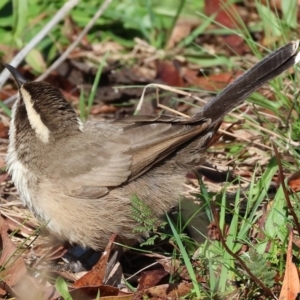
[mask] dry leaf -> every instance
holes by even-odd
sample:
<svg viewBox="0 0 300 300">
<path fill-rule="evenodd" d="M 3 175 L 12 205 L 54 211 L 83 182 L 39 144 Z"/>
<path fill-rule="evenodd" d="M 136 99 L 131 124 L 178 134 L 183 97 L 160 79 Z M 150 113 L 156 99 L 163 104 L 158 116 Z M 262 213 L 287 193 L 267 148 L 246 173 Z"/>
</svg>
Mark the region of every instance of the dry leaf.
<svg viewBox="0 0 300 300">
<path fill-rule="evenodd" d="M 174 62 L 157 60 L 156 62 L 156 66 L 157 72 L 156 78 L 161 80 L 166 84 L 170 86 L 178 87 L 182 87 L 186 86 L 181 75 L 180 72 L 179 66 Z"/>
<path fill-rule="evenodd" d="M 300 190 L 300 171 L 298 171 L 292 174 L 292 175 L 288 177 L 288 185 L 292 190 L 294 192 L 299 192 Z"/>
<path fill-rule="evenodd" d="M 144 271 L 142 274 L 139 280 L 138 291 L 141 291 L 148 288 L 155 286 L 165 277 L 170 273 L 167 272 L 163 269 L 156 269 L 158 270 Z"/>
<path fill-rule="evenodd" d="M 279 300 L 292 300 L 296 299 L 297 296 L 300 291 L 300 284 L 298 272 L 296 265 L 292 262 L 292 250 L 293 236 L 293 232 L 292 228 L 290 228 L 289 241 L 287 252 L 286 263 L 285 273 Z"/>
<path fill-rule="evenodd" d="M 20 254 L 16 254 L 17 250 L 16 246 L 12 242 L 7 233 L 8 229 L 8 226 L 5 221 L 1 216 L 0 219 L 0 225 L 1 245 L 0 254 L 1 252 L 0 261 L 1 270 L 0 274 L 1 280 L 5 282 L 5 284 L 11 287 L 15 286 L 27 272 L 24 261 Z"/>
<path fill-rule="evenodd" d="M 222 0 L 205 0 L 205 14 L 208 16 L 213 16 L 216 12 L 215 21 L 218 23 L 228 28 L 237 28 L 238 21 L 236 20 L 235 15 L 239 15 L 236 5 L 230 1 Z M 242 37 L 233 33 L 232 35 L 225 35 L 222 37 L 224 41 L 232 50 L 238 54 L 243 54 L 244 50 L 244 41 Z"/>
<path fill-rule="evenodd" d="M 118 236 L 115 234 L 113 234 L 110 239 L 106 248 L 101 257 L 97 263 L 92 269 L 92 270 L 76 281 L 72 286 L 76 288 L 101 286 L 105 283 L 104 282 L 107 272 L 107 267 L 111 252 L 114 245 L 115 240 Z"/>
</svg>

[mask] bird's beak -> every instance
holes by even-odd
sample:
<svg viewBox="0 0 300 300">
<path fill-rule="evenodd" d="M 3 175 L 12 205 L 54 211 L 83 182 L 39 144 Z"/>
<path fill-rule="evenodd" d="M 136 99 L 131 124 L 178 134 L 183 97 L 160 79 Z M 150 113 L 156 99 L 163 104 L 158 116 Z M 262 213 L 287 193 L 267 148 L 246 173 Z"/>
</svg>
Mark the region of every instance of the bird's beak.
<svg viewBox="0 0 300 300">
<path fill-rule="evenodd" d="M 3 64 L 3 66 L 7 68 L 10 72 L 14 78 L 18 86 L 18 88 L 20 88 L 22 84 L 26 83 L 27 81 L 19 72 L 17 69 L 12 66 L 8 64 Z"/>
</svg>

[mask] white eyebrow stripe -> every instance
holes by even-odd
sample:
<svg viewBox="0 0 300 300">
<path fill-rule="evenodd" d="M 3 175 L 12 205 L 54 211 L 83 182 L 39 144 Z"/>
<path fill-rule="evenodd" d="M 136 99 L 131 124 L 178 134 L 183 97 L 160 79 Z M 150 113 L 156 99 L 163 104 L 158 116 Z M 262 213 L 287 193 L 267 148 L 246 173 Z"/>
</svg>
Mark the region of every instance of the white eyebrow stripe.
<svg viewBox="0 0 300 300">
<path fill-rule="evenodd" d="M 34 110 L 33 104 L 31 101 L 31 97 L 30 95 L 23 86 L 20 89 L 20 93 L 22 97 L 27 111 L 27 115 L 31 126 L 34 131 L 39 139 L 46 144 L 47 143 L 49 142 L 49 138 L 50 132 L 46 125 L 43 123 L 40 116 L 35 109 Z"/>
</svg>

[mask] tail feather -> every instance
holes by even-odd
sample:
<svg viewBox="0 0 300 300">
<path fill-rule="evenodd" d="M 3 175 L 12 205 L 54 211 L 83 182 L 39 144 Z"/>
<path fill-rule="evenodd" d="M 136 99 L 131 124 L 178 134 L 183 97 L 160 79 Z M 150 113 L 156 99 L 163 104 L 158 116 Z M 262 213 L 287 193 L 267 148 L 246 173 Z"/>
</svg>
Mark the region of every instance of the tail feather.
<svg viewBox="0 0 300 300">
<path fill-rule="evenodd" d="M 292 66 L 299 62 L 300 58 L 300 53 L 298 52 L 299 40 L 290 43 L 274 51 L 236 79 L 235 81 L 230 84 L 211 101 L 203 107 L 201 111 L 194 115 L 192 119 L 198 119 L 207 118 L 211 119 L 213 125 L 221 119 L 234 108 L 244 101 L 248 96 L 264 84 L 285 71 Z"/>
</svg>

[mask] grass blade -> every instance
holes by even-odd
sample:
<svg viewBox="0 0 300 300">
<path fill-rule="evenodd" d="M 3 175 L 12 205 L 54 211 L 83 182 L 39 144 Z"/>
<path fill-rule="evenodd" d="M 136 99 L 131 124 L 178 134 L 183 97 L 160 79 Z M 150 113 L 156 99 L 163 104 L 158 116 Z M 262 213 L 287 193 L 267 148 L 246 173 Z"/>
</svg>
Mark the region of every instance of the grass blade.
<svg viewBox="0 0 300 300">
<path fill-rule="evenodd" d="M 98 69 L 97 72 L 93 85 L 91 91 L 88 101 L 87 111 L 87 115 L 89 115 L 91 108 L 93 104 L 96 92 L 100 79 L 101 75 L 103 70 L 104 64 L 105 63 L 108 56 L 109 52 L 106 52 L 101 61 Z"/>
<path fill-rule="evenodd" d="M 174 237 L 182 255 L 185 265 L 188 271 L 190 277 L 193 284 L 194 290 L 198 299 L 200 299 L 201 294 L 200 290 L 199 285 L 197 282 L 196 277 L 194 272 L 193 267 L 187 253 L 185 248 L 171 220 L 168 215 L 167 213 L 166 215 L 167 219 L 171 229 Z"/>
</svg>

